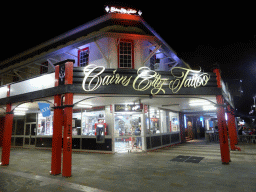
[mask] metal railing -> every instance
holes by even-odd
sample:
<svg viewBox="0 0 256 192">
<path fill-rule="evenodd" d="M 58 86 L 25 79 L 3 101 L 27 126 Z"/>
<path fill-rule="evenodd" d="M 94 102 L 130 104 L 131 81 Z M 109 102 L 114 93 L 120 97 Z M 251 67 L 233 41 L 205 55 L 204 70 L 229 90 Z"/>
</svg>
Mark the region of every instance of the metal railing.
<svg viewBox="0 0 256 192">
<path fill-rule="evenodd" d="M 238 141 L 244 143 L 254 143 L 255 145 L 256 141 L 256 135 L 238 135 Z"/>
</svg>

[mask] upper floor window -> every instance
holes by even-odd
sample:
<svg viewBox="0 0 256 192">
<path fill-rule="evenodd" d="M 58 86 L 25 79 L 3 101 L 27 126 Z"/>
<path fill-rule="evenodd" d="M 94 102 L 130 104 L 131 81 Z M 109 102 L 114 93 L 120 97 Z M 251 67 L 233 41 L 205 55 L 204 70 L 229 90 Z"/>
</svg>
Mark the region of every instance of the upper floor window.
<svg viewBox="0 0 256 192">
<path fill-rule="evenodd" d="M 83 67 L 87 66 L 89 63 L 89 47 L 87 47 L 78 51 L 78 66 Z"/>
<path fill-rule="evenodd" d="M 134 45 L 132 40 L 120 40 L 118 47 L 118 58 L 119 68 L 134 68 Z"/>
</svg>

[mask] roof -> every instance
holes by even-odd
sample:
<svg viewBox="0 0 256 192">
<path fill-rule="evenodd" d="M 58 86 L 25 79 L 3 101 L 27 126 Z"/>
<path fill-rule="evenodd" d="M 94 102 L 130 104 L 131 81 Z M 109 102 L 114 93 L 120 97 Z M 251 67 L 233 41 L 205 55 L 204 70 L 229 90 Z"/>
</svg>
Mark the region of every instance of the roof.
<svg viewBox="0 0 256 192">
<path fill-rule="evenodd" d="M 48 51 L 61 45 L 64 45 L 71 41 L 75 40 L 83 36 L 87 36 L 89 34 L 108 26 L 120 25 L 125 26 L 133 26 L 143 30 L 140 31 L 138 30 L 131 32 L 133 33 L 139 33 L 137 34 L 143 33 L 146 35 L 155 36 L 161 43 L 163 48 L 167 53 L 171 54 L 178 63 L 181 63 L 190 68 L 189 65 L 184 62 L 177 57 L 177 55 L 169 45 L 161 38 L 159 34 L 155 31 L 139 16 L 135 15 L 121 14 L 114 13 L 110 13 L 91 21 L 76 28 L 58 36 L 37 46 L 23 52 L 8 59 L 1 62 L 0 65 L 0 71 L 15 64 L 26 60 Z"/>
</svg>

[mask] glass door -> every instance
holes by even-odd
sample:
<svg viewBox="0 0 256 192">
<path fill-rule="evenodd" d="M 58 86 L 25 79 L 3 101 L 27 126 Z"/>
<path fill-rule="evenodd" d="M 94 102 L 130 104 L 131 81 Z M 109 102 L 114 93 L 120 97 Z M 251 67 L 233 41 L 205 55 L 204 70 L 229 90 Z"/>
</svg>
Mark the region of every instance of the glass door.
<svg viewBox="0 0 256 192">
<path fill-rule="evenodd" d="M 142 117 L 142 113 L 115 113 L 115 123 L 114 127 L 115 145 L 115 152 L 119 153 L 134 152 L 141 152 L 142 150 L 142 131 L 141 127 L 142 123 L 141 121 Z"/>
<path fill-rule="evenodd" d="M 24 146 L 29 147 L 35 147 L 35 143 L 36 129 L 36 123 L 26 123 L 25 132 Z"/>
</svg>

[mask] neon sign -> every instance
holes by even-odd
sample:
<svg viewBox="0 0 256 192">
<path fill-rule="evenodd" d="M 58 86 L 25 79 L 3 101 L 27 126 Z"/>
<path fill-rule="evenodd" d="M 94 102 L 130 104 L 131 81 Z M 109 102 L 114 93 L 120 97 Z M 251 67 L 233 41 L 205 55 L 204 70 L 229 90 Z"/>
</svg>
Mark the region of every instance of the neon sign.
<svg viewBox="0 0 256 192">
<path fill-rule="evenodd" d="M 114 13 L 129 14 L 136 14 L 140 16 L 142 15 L 142 13 L 139 9 L 139 11 L 133 9 L 127 8 L 118 8 L 113 6 L 109 7 L 107 5 L 105 9 L 107 13 Z"/>
<path fill-rule="evenodd" d="M 210 75 L 207 73 L 202 73 L 200 69 L 199 71 L 185 68 L 178 67 L 174 67 L 171 71 L 171 78 L 162 78 L 161 74 L 147 67 L 142 67 L 137 70 L 137 75 L 136 77 L 124 75 L 120 75 L 115 69 L 112 73 L 114 74 L 102 76 L 106 67 L 93 65 L 89 65 L 84 68 L 84 77 L 82 85 L 83 90 L 87 92 L 92 92 L 96 90 L 102 86 L 106 86 L 114 84 L 117 85 L 121 85 L 125 87 L 129 85 L 133 87 L 134 90 L 142 92 L 148 90 L 150 90 L 151 95 L 155 95 L 161 93 L 165 94 L 166 89 L 170 89 L 174 93 L 178 93 L 182 87 L 190 87 L 195 88 L 208 85 L 207 84 L 210 79 Z M 176 72 L 174 75 L 174 72 L 177 70 L 181 73 L 178 77 Z M 191 73 L 195 74 L 191 78 Z"/>
</svg>

